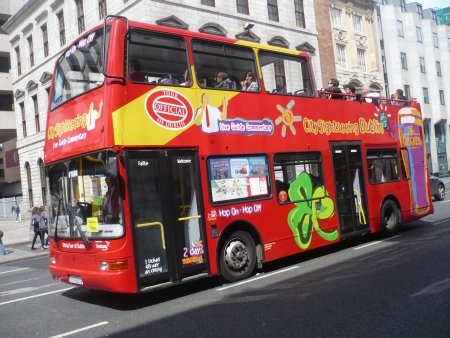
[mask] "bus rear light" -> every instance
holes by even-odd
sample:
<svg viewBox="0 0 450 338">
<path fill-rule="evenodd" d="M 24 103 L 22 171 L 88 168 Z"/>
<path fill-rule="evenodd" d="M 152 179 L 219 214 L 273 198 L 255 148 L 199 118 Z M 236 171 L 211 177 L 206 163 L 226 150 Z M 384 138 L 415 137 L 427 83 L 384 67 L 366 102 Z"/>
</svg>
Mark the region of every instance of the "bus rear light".
<svg viewBox="0 0 450 338">
<path fill-rule="evenodd" d="M 56 258 L 54 256 L 50 256 L 49 258 L 50 264 L 56 264 Z"/>
<path fill-rule="evenodd" d="M 128 261 L 122 261 L 118 262 L 100 262 L 100 269 L 101 271 L 118 270 L 127 269 L 128 267 Z"/>
</svg>

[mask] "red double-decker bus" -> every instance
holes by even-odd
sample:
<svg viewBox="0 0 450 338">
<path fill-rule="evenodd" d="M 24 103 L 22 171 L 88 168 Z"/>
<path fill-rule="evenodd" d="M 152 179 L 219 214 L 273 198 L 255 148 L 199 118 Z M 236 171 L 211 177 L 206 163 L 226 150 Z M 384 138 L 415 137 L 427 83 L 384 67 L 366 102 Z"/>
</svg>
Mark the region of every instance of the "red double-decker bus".
<svg viewBox="0 0 450 338">
<path fill-rule="evenodd" d="M 317 90 L 309 58 L 306 53 L 211 35 L 130 21 L 122 17 L 108 17 L 104 24 L 91 30 L 72 43 L 56 62 L 51 89 L 45 146 L 50 242 L 50 270 L 54 279 L 88 288 L 127 293 L 143 292 L 205 276 L 219 275 L 231 282 L 246 278 L 263 263 L 365 234 L 382 231 L 389 235 L 395 233 L 401 224 L 416 220 L 433 212 L 427 172 L 420 107 L 415 101 L 404 102 L 378 99 L 359 100 L 325 99 Z"/>
</svg>

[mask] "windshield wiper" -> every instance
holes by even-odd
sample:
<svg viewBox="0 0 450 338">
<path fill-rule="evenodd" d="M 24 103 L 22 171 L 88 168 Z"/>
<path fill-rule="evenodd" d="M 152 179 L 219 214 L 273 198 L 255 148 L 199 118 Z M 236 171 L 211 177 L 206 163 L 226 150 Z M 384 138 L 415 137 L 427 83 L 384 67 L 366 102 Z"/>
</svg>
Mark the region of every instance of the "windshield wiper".
<svg viewBox="0 0 450 338">
<path fill-rule="evenodd" d="M 89 240 L 83 231 L 77 219 L 74 211 L 72 207 L 67 203 L 66 202 L 66 207 L 67 207 L 70 213 L 69 220 L 69 222 L 74 222 L 77 228 L 81 238 L 85 244 L 90 244 L 90 242 Z"/>
</svg>

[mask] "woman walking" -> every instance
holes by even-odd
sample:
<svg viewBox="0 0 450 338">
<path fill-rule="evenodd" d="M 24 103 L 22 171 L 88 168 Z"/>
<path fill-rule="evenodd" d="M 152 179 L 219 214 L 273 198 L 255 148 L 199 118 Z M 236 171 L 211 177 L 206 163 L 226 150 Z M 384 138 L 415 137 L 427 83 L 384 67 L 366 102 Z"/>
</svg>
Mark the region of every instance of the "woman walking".
<svg viewBox="0 0 450 338">
<path fill-rule="evenodd" d="M 49 242 L 48 235 L 48 223 L 46 215 L 44 211 L 45 207 L 44 206 L 40 206 L 37 212 L 39 216 L 39 228 L 41 236 L 40 241 L 41 239 L 41 250 L 48 249 L 48 240 Z M 45 244 L 44 241 L 45 234 L 47 234 L 47 238 Z"/>
<path fill-rule="evenodd" d="M 39 227 L 39 221 L 40 217 L 38 213 L 38 207 L 33 207 L 32 211 L 30 212 L 32 213 L 30 226 L 30 230 L 34 231 L 34 236 L 31 247 L 31 250 L 36 250 L 36 248 L 34 247 L 37 237 L 39 236 L 40 240 L 42 236 Z M 42 244 L 42 239 L 41 242 Z"/>
</svg>

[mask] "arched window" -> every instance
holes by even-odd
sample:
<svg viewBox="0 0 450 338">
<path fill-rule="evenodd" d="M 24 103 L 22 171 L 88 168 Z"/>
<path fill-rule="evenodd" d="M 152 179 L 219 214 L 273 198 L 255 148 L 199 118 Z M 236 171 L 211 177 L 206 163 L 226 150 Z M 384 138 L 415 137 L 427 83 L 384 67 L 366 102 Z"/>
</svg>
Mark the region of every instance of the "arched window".
<svg viewBox="0 0 450 338">
<path fill-rule="evenodd" d="M 45 170 L 43 161 L 40 157 L 38 160 L 38 166 L 40 174 L 41 193 L 42 197 L 42 205 L 45 206 L 46 206 L 46 199 L 47 201 L 46 194 L 46 185 Z"/>
<path fill-rule="evenodd" d="M 31 170 L 29 162 L 26 162 L 25 165 L 25 169 L 27 177 L 28 191 L 28 196 L 29 200 L 28 203 L 29 207 L 32 207 L 33 205 L 33 196 L 32 185 L 31 174 Z"/>
</svg>

